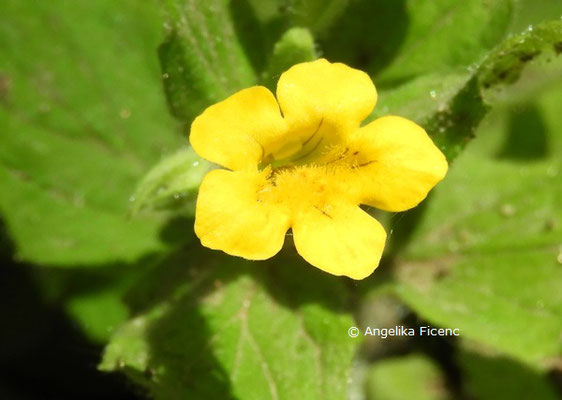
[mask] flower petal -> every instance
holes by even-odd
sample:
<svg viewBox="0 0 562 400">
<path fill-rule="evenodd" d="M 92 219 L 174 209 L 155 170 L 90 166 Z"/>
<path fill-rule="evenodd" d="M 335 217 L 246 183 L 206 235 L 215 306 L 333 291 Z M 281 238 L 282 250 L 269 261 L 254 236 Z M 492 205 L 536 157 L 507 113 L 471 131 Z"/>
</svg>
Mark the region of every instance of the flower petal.
<svg viewBox="0 0 562 400">
<path fill-rule="evenodd" d="M 285 118 L 291 127 L 292 132 L 305 134 L 314 132 L 321 124 L 341 135 L 351 132 L 358 128 L 362 120 L 370 114 L 376 104 L 377 94 L 374 86 L 369 76 L 365 73 L 340 63 L 331 63 L 324 59 L 320 59 L 315 61 L 298 64 L 292 67 L 281 75 L 277 87 L 277 97 Z"/>
<path fill-rule="evenodd" d="M 303 258 L 314 266 L 322 270 L 335 275 L 344 275 L 358 280 L 369 276 L 378 265 L 381 257 L 385 242 L 386 236 L 384 229 L 380 223 L 357 206 L 350 204 L 340 204 L 331 206 L 324 209 L 312 208 L 305 212 L 300 213 L 296 218 L 292 228 L 296 249 Z"/>
<path fill-rule="evenodd" d="M 356 168 L 354 173 L 346 176 L 361 190 L 357 193 L 358 200 L 361 204 L 365 204 L 388 211 L 402 211 L 412 208 L 421 202 L 435 185 L 444 178 L 448 168 L 446 158 L 434 144 L 422 127 L 407 119 L 395 116 L 387 116 L 378 119 L 357 131 L 350 139 L 349 150 L 355 157 Z"/>
<path fill-rule="evenodd" d="M 286 232 L 290 225 L 288 215 L 277 205 L 258 201 L 258 193 L 267 183 L 265 178 L 266 174 L 255 171 L 239 171 L 213 170 L 206 175 L 200 187 L 196 208 L 195 232 L 203 245 L 211 249 L 220 250 L 232 255 L 254 260 L 258 260 L 270 258 L 280 250 L 283 244 Z"/>
<path fill-rule="evenodd" d="M 233 170 L 238 170 L 256 166 L 265 154 L 264 148 L 272 140 L 283 135 L 286 130 L 286 125 L 281 115 L 276 99 L 266 87 L 256 86 L 240 91 L 220 102 L 209 107 L 191 123 L 190 142 L 195 151 L 201 156 L 210 161 Z"/>
</svg>

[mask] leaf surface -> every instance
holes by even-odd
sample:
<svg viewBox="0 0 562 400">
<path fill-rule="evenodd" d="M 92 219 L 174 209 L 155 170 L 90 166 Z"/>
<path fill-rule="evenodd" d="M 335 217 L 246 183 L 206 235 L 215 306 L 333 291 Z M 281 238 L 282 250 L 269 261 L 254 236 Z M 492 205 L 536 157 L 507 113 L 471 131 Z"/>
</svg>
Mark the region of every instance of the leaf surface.
<svg viewBox="0 0 562 400">
<path fill-rule="evenodd" d="M 118 7 L 110 0 L 93 3 L 33 4 L 10 0 L 2 4 L 0 84 L 0 208 L 9 232 L 16 244 L 16 256 L 22 260 L 57 266 L 98 265 L 115 260 L 134 261 L 146 253 L 166 248 L 158 236 L 162 221 L 156 218 L 132 220 L 126 218 L 130 197 L 139 178 L 164 154 L 174 151 L 185 139 L 178 135 L 176 125 L 167 113 L 161 90 L 160 75 L 153 49 L 160 40 L 161 25 L 153 17 L 155 11 L 150 4 L 143 5 L 127 0 Z"/>
<path fill-rule="evenodd" d="M 132 378 L 147 388 L 156 399 L 179 398 L 207 399 L 213 398 L 276 399 L 345 399 L 356 342 L 348 337 L 347 330 L 354 322 L 346 310 L 347 292 L 342 281 L 316 270 L 293 257 L 283 257 L 275 263 L 241 263 L 232 258 L 214 253 L 184 253 L 166 259 L 155 274 L 126 296 L 137 313 L 111 338 L 101 365 L 104 370 L 122 369 Z"/>
</svg>

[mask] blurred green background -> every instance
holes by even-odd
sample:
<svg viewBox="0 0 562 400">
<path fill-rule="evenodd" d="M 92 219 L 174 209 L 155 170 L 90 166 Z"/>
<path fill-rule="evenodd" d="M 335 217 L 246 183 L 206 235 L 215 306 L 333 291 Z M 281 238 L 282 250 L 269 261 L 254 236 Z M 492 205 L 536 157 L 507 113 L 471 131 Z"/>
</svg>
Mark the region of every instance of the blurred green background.
<svg viewBox="0 0 562 400">
<path fill-rule="evenodd" d="M 386 399 L 556 399 L 562 396 L 562 3 L 558 0 L 254 0 L 68 1 L 3 0 L 0 5 L 0 382 L 1 399 Z M 279 75 L 291 65 L 321 57 L 369 72 L 379 92 L 378 106 L 368 120 L 392 113 L 421 123 L 450 161 L 450 173 L 425 202 L 411 212 L 392 214 L 370 210 L 391 233 L 381 266 L 364 282 L 329 276 L 303 262 L 289 243 L 276 258 L 262 262 L 248 262 L 204 249 L 193 235 L 193 203 L 201 177 L 210 167 L 187 147 L 188 125 L 204 108 L 247 86 L 259 84 L 274 88 Z M 349 338 L 347 331 L 350 326 L 392 327 L 396 325 L 460 328 L 460 338 Z"/>
</svg>

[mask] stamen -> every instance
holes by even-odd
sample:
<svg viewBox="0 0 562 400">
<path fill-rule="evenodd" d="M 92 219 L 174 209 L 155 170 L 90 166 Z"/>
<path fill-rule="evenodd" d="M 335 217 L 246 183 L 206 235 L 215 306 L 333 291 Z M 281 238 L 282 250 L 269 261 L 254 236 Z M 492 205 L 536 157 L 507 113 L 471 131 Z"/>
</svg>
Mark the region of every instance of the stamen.
<svg viewBox="0 0 562 400">
<path fill-rule="evenodd" d="M 357 165 L 356 169 L 357 168 L 360 168 L 371 164 L 375 162 L 377 162 L 377 160 L 371 160 L 371 161 L 361 164 Z"/>
<path fill-rule="evenodd" d="M 333 163 L 334 163 L 343 159 L 349 150 L 349 148 L 346 148 L 337 158 L 327 162 L 323 165 L 327 165 Z"/>
</svg>

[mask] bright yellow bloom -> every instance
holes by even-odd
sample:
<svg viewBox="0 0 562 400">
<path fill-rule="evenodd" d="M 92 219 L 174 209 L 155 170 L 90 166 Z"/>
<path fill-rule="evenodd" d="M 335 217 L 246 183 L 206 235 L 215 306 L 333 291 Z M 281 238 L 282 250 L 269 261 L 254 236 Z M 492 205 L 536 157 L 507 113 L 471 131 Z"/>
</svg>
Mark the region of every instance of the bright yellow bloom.
<svg viewBox="0 0 562 400">
<path fill-rule="evenodd" d="M 321 60 L 296 65 L 281 75 L 277 88 L 277 98 L 265 87 L 256 86 L 239 91 L 225 100 L 207 108 L 192 124 L 190 136 L 192 147 L 201 156 L 228 169 L 213 170 L 206 175 L 200 187 L 196 208 L 195 232 L 204 246 L 248 259 L 259 260 L 272 257 L 281 249 L 288 229 L 292 228 L 294 243 L 299 254 L 311 264 L 331 274 L 363 279 L 372 273 L 379 263 L 386 239 L 386 233 L 380 223 L 360 208 L 362 204 L 389 211 L 402 211 L 416 206 L 445 175 L 448 167 L 445 157 L 433 143 L 424 130 L 413 122 L 397 116 L 385 116 L 360 128 L 361 122 L 373 111 L 377 97 L 376 90 L 368 75 L 345 65 Z"/>
</svg>

